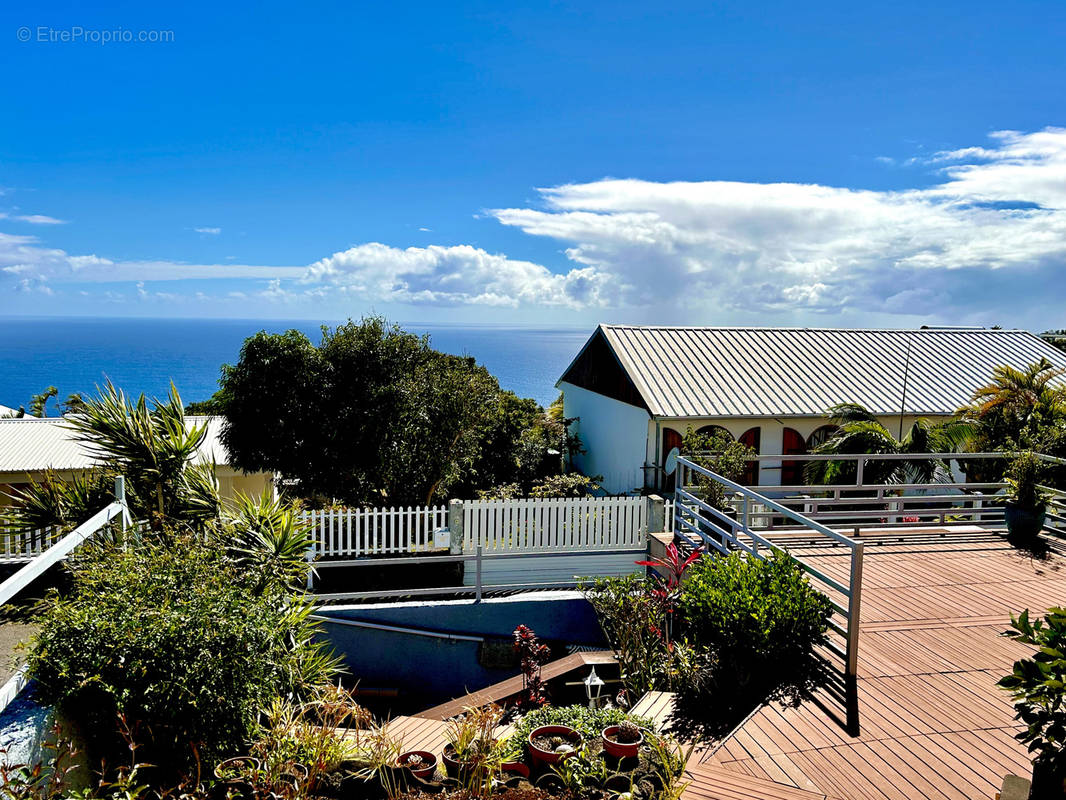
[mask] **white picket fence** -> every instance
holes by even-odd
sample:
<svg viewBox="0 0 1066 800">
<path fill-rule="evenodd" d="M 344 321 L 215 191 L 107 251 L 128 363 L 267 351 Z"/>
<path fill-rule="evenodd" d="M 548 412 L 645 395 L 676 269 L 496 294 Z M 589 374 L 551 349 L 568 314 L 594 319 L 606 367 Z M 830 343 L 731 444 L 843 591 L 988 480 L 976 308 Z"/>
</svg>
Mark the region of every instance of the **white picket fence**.
<svg viewBox="0 0 1066 800">
<path fill-rule="evenodd" d="M 314 555 L 321 557 L 357 557 L 365 555 L 414 553 L 434 549 L 434 531 L 447 526 L 447 506 L 409 507 L 383 508 L 313 510 L 302 513 L 302 519 L 311 523 L 315 542 Z"/>
<path fill-rule="evenodd" d="M 554 498 L 464 501 L 464 552 L 474 552 L 479 545 L 485 553 L 630 549 L 643 546 L 647 527 L 647 499 L 640 497 L 605 497 L 601 498 Z"/>
<path fill-rule="evenodd" d="M 31 532 L 18 531 L 14 528 L 0 527 L 0 563 L 23 563 L 31 561 L 38 555 L 42 553 L 62 538 L 64 532 L 58 528 L 37 529 Z"/>
</svg>

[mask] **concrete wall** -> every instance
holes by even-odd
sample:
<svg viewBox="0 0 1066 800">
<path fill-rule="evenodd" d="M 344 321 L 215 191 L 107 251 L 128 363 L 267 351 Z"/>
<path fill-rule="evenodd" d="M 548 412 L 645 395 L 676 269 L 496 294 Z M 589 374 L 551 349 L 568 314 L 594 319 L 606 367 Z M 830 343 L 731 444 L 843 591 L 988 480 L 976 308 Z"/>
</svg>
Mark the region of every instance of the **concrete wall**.
<svg viewBox="0 0 1066 800">
<path fill-rule="evenodd" d="M 515 668 L 488 668 L 478 663 L 482 642 L 458 641 L 403 633 L 351 627 L 327 622 L 323 625 L 336 651 L 342 656 L 351 676 L 366 688 L 399 688 L 407 704 L 416 709 L 444 701 L 518 674 Z M 317 611 L 321 616 L 480 637 L 504 647 L 519 624 L 530 626 L 541 639 L 602 646 L 602 634 L 592 608 L 577 592 L 539 592 L 475 602 L 471 600 L 416 602 L 324 607 Z M 563 657 L 566 652 L 555 652 L 552 657 Z"/>
<path fill-rule="evenodd" d="M 564 399 L 564 413 L 567 418 L 577 418 L 571 430 L 577 434 L 587 452 L 574 457 L 574 466 L 586 475 L 602 475 L 604 489 L 613 494 L 629 492 L 644 487 L 643 467 L 648 445 L 648 414 L 644 409 L 624 403 L 562 381 L 560 385 Z"/>
</svg>

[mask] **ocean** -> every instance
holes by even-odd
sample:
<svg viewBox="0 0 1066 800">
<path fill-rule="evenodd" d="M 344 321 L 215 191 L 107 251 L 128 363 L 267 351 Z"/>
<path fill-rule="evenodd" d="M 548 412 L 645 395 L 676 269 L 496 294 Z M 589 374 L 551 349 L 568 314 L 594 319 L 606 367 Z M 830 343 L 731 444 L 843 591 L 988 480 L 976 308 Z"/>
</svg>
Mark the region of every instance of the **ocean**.
<svg viewBox="0 0 1066 800">
<path fill-rule="evenodd" d="M 320 323 L 307 321 L 212 319 L 26 318 L 0 319 L 0 404 L 15 407 L 28 404 L 31 396 L 54 384 L 61 399 L 76 391 L 91 395 L 107 376 L 130 395 L 164 396 L 173 380 L 185 402 L 207 399 L 217 388 L 221 364 L 236 362 L 244 339 L 260 330 L 276 332 L 296 328 L 316 343 L 320 340 Z M 408 331 L 430 334 L 432 347 L 446 352 L 472 356 L 497 377 L 502 387 L 547 406 L 558 395 L 554 384 L 593 330 L 489 325 L 450 325 L 422 326 L 399 323 Z"/>
</svg>

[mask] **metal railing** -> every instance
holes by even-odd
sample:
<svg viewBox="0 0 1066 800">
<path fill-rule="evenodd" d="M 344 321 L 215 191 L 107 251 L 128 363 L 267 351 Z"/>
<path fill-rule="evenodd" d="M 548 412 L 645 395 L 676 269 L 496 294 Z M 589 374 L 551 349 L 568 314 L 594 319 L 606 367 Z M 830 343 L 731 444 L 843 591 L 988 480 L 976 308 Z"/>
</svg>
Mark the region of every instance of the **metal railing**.
<svg viewBox="0 0 1066 800">
<path fill-rule="evenodd" d="M 990 481 L 968 480 L 959 463 L 1010 459 L 1014 454 L 1006 452 L 977 453 L 832 454 L 761 455 L 752 460 L 770 464 L 759 471 L 783 469 L 782 462 L 792 462 L 791 468 L 814 461 L 852 464 L 855 477 L 853 481 L 828 484 L 797 483 L 782 485 L 759 484 L 756 491 L 802 513 L 807 518 L 841 527 L 886 527 L 934 523 L 940 525 L 962 524 L 1003 525 L 1003 491 L 1007 485 L 1002 480 Z M 926 483 L 877 483 L 869 480 L 872 465 L 887 462 L 918 462 L 938 461 L 949 467 L 940 480 Z M 754 509 L 755 527 L 767 530 L 795 528 L 793 522 L 773 513 L 768 509 Z M 1041 455 L 1047 462 L 1062 463 L 1061 459 Z M 1051 491 L 1065 499 L 1066 493 Z M 1060 521 L 1066 533 L 1066 518 Z"/>
<path fill-rule="evenodd" d="M 773 551 L 789 554 L 810 577 L 817 588 L 824 588 L 834 613 L 829 623 L 830 630 L 843 637 L 843 646 L 832 640 L 828 642 L 829 650 L 843 659 L 845 686 L 853 697 L 857 673 L 863 556 L 863 543 L 837 532 L 781 503 L 722 476 L 682 456 L 678 459 L 674 514 L 674 533 L 695 546 L 704 546 L 726 555 L 739 551 L 763 560 Z M 794 525 L 848 550 L 850 557 L 847 583 L 842 582 L 804 560 L 793 555 L 783 546 L 768 539 L 752 526 L 756 508 L 791 520 Z M 701 480 L 716 482 L 730 499 L 735 514 L 725 512 L 708 503 L 697 494 Z M 848 702 L 849 726 L 856 724 L 851 719 L 854 703 Z"/>
<path fill-rule="evenodd" d="M 342 561 L 318 562 L 317 567 L 379 567 L 393 565 L 402 566 L 432 564 L 472 564 L 476 573 L 473 585 L 386 589 L 354 592 L 328 593 L 315 593 L 315 599 L 322 602 L 365 599 L 385 599 L 421 596 L 472 595 L 479 602 L 485 594 L 538 589 L 557 589 L 574 588 L 579 585 L 578 572 L 571 580 L 557 581 L 494 584 L 484 581 L 483 566 L 486 562 L 517 559 L 573 558 L 580 562 L 583 557 L 630 555 L 637 557 L 645 556 L 647 548 L 567 551 L 503 553 L 486 553 L 480 544 L 473 553 L 446 554 L 408 557 L 365 558 Z"/>
<path fill-rule="evenodd" d="M 132 526 L 132 521 L 125 500 L 125 489 L 123 477 L 119 476 L 115 482 L 115 501 L 99 511 L 46 549 L 0 584 L 0 605 L 6 604 L 50 568 L 68 555 L 78 546 L 102 529 L 108 526 L 111 521 L 118 518 L 123 527 Z"/>
</svg>

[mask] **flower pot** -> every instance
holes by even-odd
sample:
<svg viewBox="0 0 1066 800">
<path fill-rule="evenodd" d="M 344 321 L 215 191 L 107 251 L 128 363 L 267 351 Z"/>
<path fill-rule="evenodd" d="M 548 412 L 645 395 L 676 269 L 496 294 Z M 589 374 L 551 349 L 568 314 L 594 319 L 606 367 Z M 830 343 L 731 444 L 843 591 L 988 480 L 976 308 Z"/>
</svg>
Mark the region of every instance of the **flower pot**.
<svg viewBox="0 0 1066 800">
<path fill-rule="evenodd" d="M 603 787 L 606 791 L 617 794 L 627 793 L 631 791 L 633 782 L 631 776 L 624 774 L 614 773 L 605 780 Z"/>
<path fill-rule="evenodd" d="M 1042 508 L 1036 509 L 1029 507 L 1024 507 L 1011 503 L 1005 503 L 1004 508 L 1005 522 L 1011 539 L 1022 541 L 1035 539 L 1043 528 L 1046 515 L 1046 510 Z"/>
<path fill-rule="evenodd" d="M 1046 798 L 1059 798 L 1066 797 L 1066 766 L 1045 758 L 1038 758 L 1033 761 L 1032 780 L 1030 795 L 1034 800 Z"/>
<path fill-rule="evenodd" d="M 560 777 L 552 772 L 548 772 L 540 776 L 534 783 L 535 787 L 545 792 L 550 795 L 557 795 L 562 794 L 565 789 L 565 785 Z"/>
<path fill-rule="evenodd" d="M 603 729 L 602 734 L 604 752 L 611 756 L 621 759 L 634 757 L 638 756 L 640 746 L 644 743 L 643 733 L 640 734 L 638 739 L 632 742 L 620 742 L 615 739 L 620 730 L 620 726 L 612 725 Z"/>
<path fill-rule="evenodd" d="M 442 758 L 444 765 L 446 775 L 457 780 L 461 783 L 465 782 L 473 775 L 475 770 L 479 767 L 480 762 L 473 760 L 462 760 L 456 757 L 454 749 L 450 744 L 447 744 L 442 751 Z"/>
<path fill-rule="evenodd" d="M 529 766 L 522 762 L 518 761 L 509 761 L 500 764 L 500 770 L 505 780 L 508 780 L 515 777 L 528 779 L 530 775 L 530 770 Z"/>
<path fill-rule="evenodd" d="M 400 755 L 398 759 L 398 763 L 401 767 L 405 767 L 416 777 L 422 780 L 431 780 L 436 769 L 437 765 L 437 759 L 435 755 L 428 751 L 409 751 Z M 421 765 L 416 768 L 407 763 L 408 759 L 413 756 L 418 756 L 421 760 Z"/>
<path fill-rule="evenodd" d="M 581 735 L 575 729 L 565 725 L 546 725 L 535 729 L 529 734 L 528 743 L 531 756 L 535 762 L 546 765 L 558 763 L 563 758 L 575 754 L 582 741 Z M 538 745 L 534 742 L 543 737 L 559 737 L 565 740 L 569 749 L 562 751 L 547 749 Z"/>
</svg>

